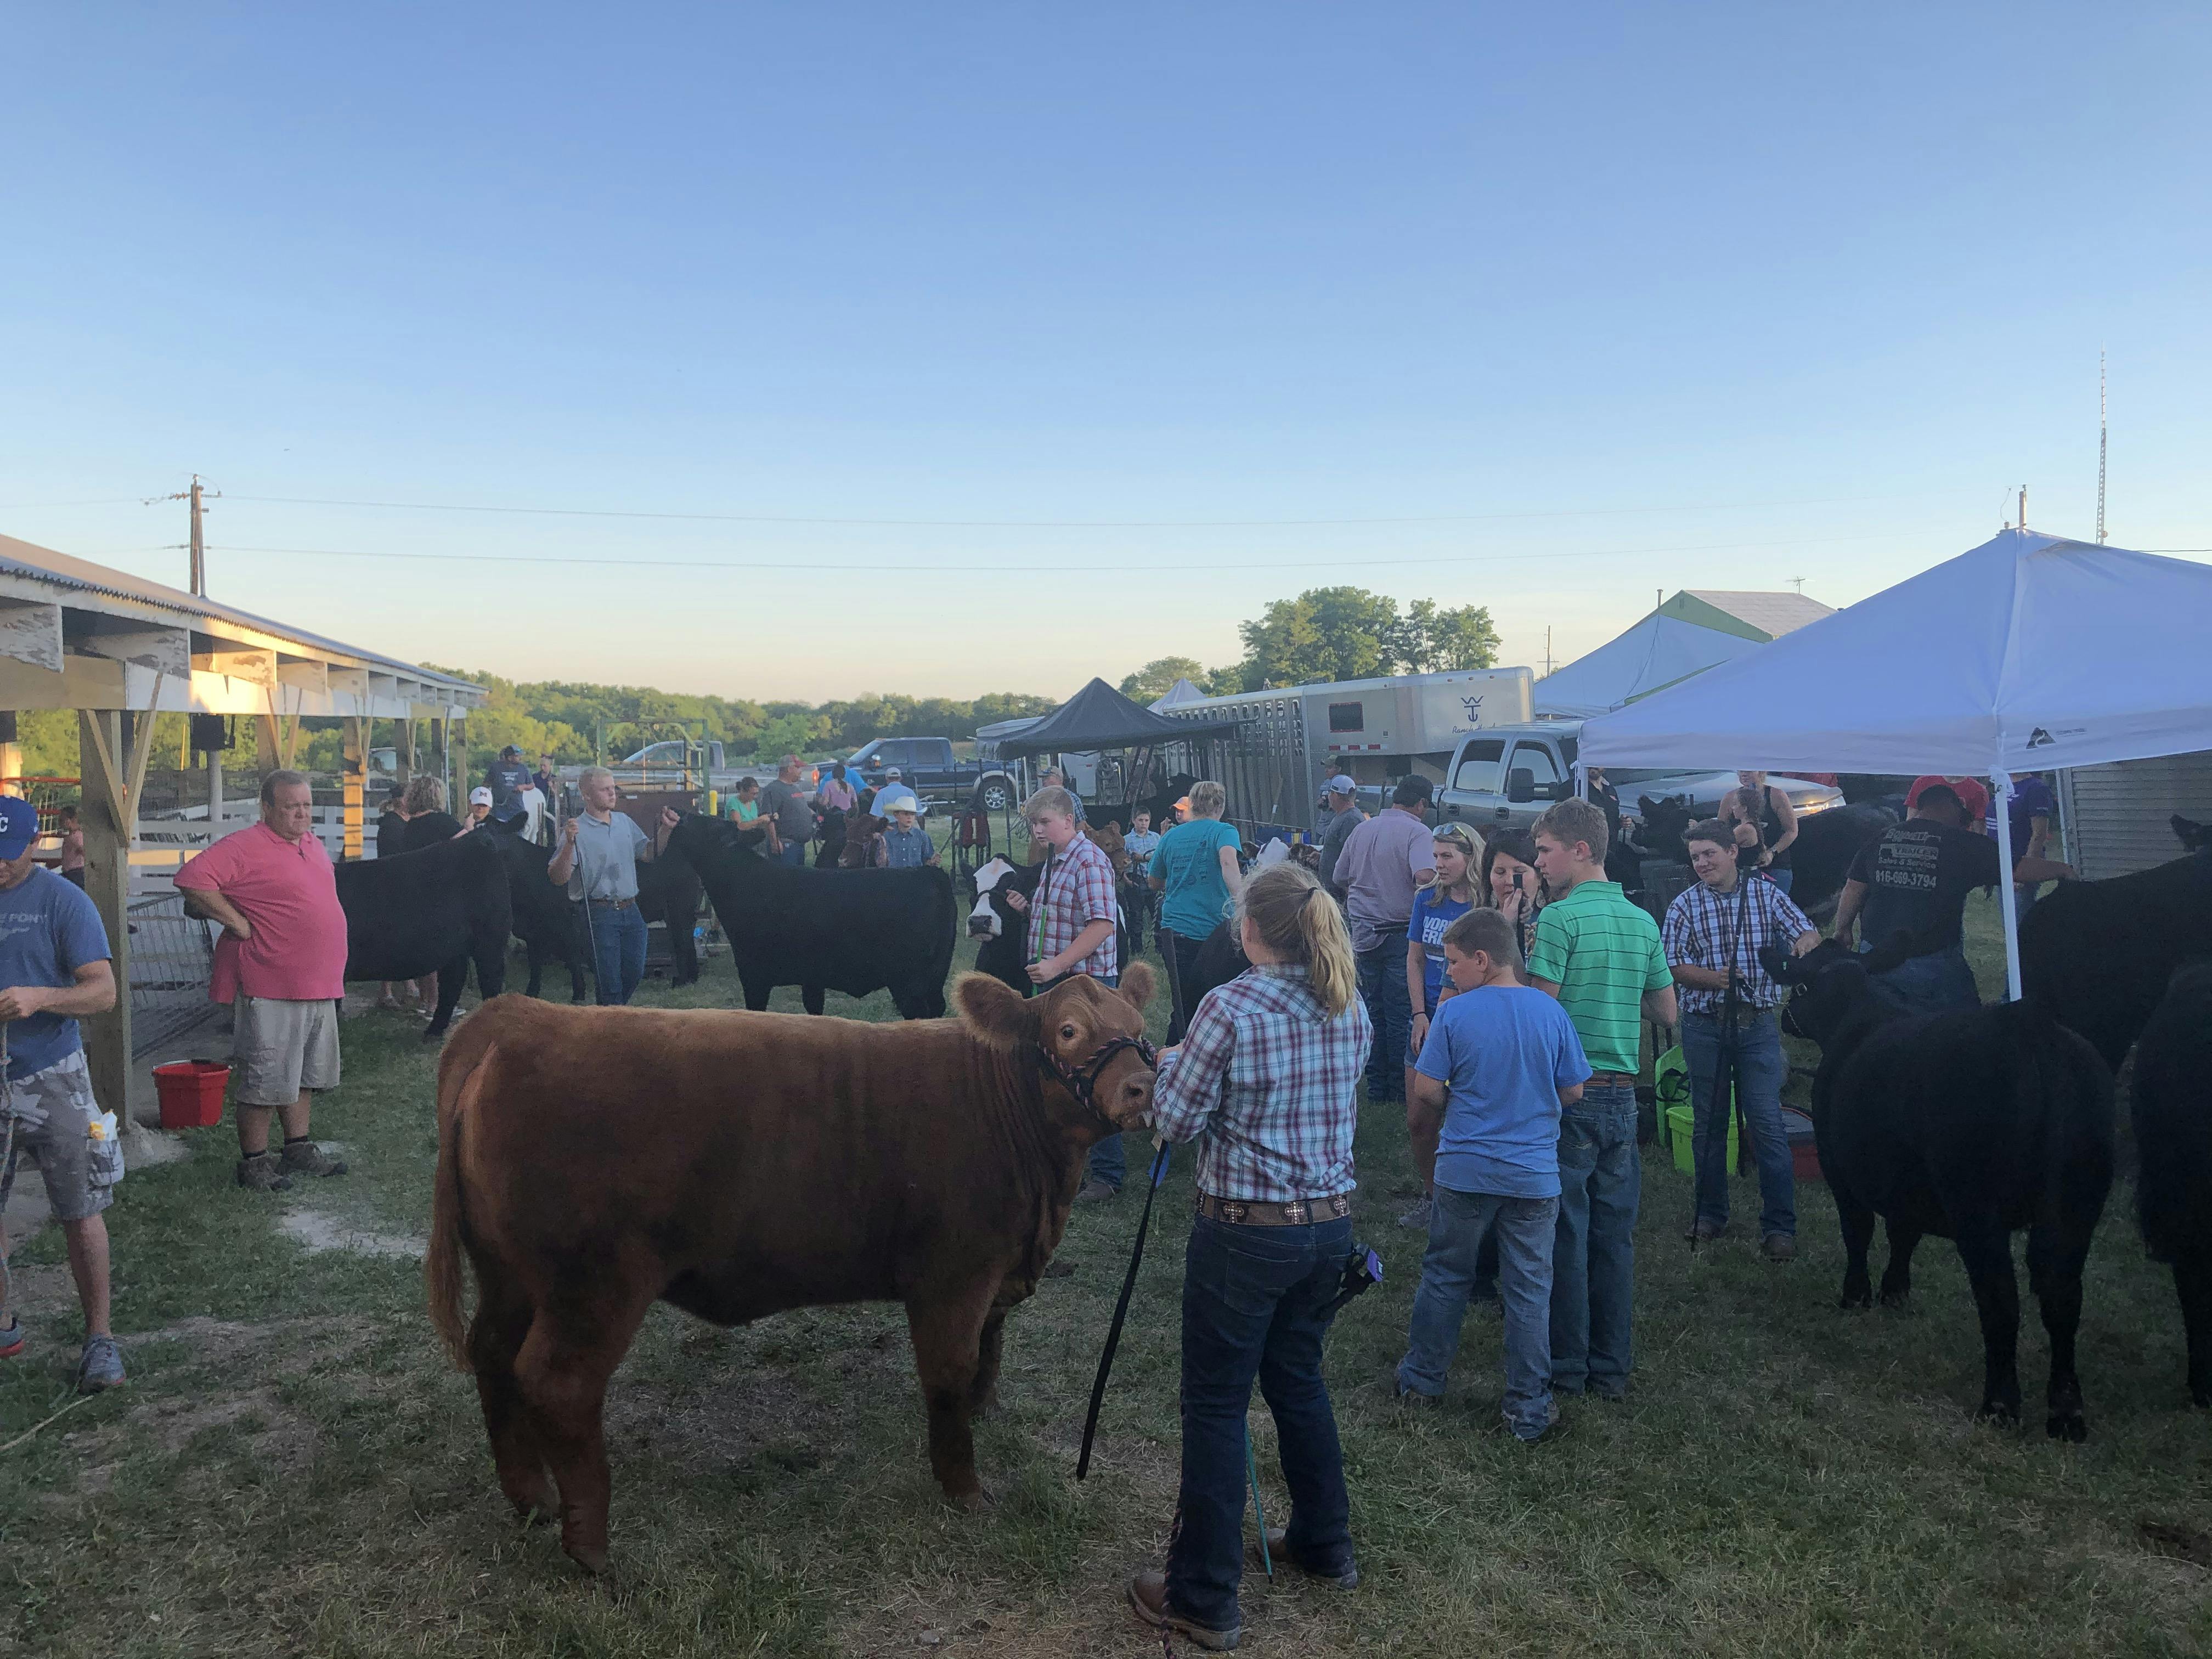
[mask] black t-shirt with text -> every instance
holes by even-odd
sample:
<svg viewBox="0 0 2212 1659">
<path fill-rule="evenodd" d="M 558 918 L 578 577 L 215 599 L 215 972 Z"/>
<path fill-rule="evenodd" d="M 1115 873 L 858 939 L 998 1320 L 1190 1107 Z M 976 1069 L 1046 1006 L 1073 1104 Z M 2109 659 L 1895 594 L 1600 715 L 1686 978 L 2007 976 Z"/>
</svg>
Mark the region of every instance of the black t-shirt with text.
<svg viewBox="0 0 2212 1659">
<path fill-rule="evenodd" d="M 1915 953 L 1928 954 L 1960 944 L 1964 902 L 1969 890 L 1996 884 L 2001 879 L 2001 863 L 1996 842 L 1986 836 L 1923 818 L 1893 827 L 1860 850 L 1849 876 L 1869 888 L 1860 921 L 1863 938 L 1878 946 L 1900 930 L 1913 934 Z"/>
</svg>

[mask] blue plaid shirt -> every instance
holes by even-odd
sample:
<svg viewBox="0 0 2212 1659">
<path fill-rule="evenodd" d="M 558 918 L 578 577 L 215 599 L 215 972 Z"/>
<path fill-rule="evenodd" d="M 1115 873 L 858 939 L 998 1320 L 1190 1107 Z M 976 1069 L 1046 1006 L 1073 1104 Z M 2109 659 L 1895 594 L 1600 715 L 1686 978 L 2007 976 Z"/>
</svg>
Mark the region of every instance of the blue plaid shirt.
<svg viewBox="0 0 2212 1659">
<path fill-rule="evenodd" d="M 1358 999 L 1340 1015 L 1328 1017 L 1299 966 L 1259 965 L 1205 996 L 1193 1017 L 1183 1044 L 1160 1066 L 1154 1085 L 1154 1117 L 1159 1133 L 1170 1142 L 1199 1141 L 1198 1185 L 1202 1192 L 1232 1200 L 1285 1203 L 1347 1193 L 1355 1184 L 1353 1142 L 1357 1122 L 1356 1093 L 1373 1035 L 1369 1016 Z"/>
<path fill-rule="evenodd" d="M 1690 965 L 1723 973 L 1731 939 L 1736 945 L 1735 969 L 1740 981 L 1740 1006 L 1762 1011 L 1778 1007 L 1788 994 L 1766 971 L 1755 953 L 1764 945 L 1778 940 L 1785 948 L 1812 927 L 1812 923 L 1778 884 L 1763 875 L 1740 874 L 1737 890 L 1723 895 L 1700 879 L 1671 901 L 1661 928 L 1662 943 L 1669 967 Z M 1725 993 L 1678 985 L 1680 1006 L 1686 1012 L 1714 1013 L 1723 1010 Z M 1742 906 L 1741 924 L 1738 928 L 1738 906 Z"/>
</svg>

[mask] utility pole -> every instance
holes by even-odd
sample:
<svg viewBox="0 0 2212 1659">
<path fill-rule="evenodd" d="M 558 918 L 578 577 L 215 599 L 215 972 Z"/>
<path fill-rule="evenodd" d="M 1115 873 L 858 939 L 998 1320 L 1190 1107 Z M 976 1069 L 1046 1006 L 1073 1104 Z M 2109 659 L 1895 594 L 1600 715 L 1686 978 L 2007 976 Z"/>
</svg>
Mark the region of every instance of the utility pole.
<svg viewBox="0 0 2212 1659">
<path fill-rule="evenodd" d="M 2105 544 L 2106 538 L 2106 502 L 2107 434 L 2106 353 L 2100 349 L 2100 452 L 2096 524 L 2096 540 L 2099 544 Z"/>
<path fill-rule="evenodd" d="M 203 520 L 204 500 L 219 499 L 222 492 L 205 495 L 200 476 L 194 474 L 190 489 L 152 500 L 188 501 L 190 505 L 188 592 L 204 598 L 206 591 Z"/>
<path fill-rule="evenodd" d="M 2019 489 L 2018 501 L 2018 526 L 2023 532 L 2027 530 L 2026 514 L 2026 499 L 2028 488 L 2023 483 Z"/>
<path fill-rule="evenodd" d="M 1802 575 L 1788 579 L 1791 583 L 1797 595 L 1802 596 L 1804 584 L 1807 579 Z"/>
<path fill-rule="evenodd" d="M 1547 678 L 1553 672 L 1553 627 L 1547 624 L 1545 658 Z"/>
</svg>

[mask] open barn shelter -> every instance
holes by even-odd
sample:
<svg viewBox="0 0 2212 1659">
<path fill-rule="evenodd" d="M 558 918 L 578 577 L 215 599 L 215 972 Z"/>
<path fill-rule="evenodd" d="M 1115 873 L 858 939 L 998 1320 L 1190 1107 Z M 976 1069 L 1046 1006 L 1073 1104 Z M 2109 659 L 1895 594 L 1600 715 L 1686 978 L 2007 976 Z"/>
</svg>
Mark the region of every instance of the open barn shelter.
<svg viewBox="0 0 2212 1659">
<path fill-rule="evenodd" d="M 78 714 L 86 884 L 111 940 L 118 995 L 114 1012 L 84 1022 L 87 1058 L 99 1098 L 120 1114 L 133 1059 L 131 907 L 133 864 L 173 869 L 191 848 L 139 847 L 137 817 L 157 714 L 258 717 L 263 770 L 293 763 L 303 720 L 331 716 L 343 721 L 343 852 L 353 858 L 362 853 L 363 796 L 372 721 L 398 722 L 398 764 L 403 781 L 422 732 L 442 762 L 455 757 L 468 712 L 483 702 L 483 688 L 140 577 L 0 535 L 0 711 L 70 710 Z M 212 837 L 223 833 L 220 745 L 207 749 Z M 21 769 L 0 766 L 0 790 L 15 787 Z"/>
</svg>

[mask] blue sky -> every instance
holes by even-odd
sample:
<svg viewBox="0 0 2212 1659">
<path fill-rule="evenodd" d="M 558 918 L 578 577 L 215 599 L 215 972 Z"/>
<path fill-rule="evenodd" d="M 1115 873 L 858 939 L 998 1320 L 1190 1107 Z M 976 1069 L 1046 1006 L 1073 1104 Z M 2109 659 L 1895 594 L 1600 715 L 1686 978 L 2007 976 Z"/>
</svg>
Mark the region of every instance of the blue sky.
<svg viewBox="0 0 2212 1659">
<path fill-rule="evenodd" d="M 1274 6 L 46 7 L 13 14 L 0 145 L 0 532 L 181 583 L 182 511 L 135 504 L 201 473 L 226 495 L 208 520 L 218 597 L 384 651 L 526 677 L 626 680 L 758 697 L 1068 690 L 1166 653 L 1231 660 L 1238 619 L 1328 580 L 1492 607 L 1511 662 L 1589 650 L 1677 586 L 1786 586 L 1844 604 L 1986 538 L 2026 482 L 2032 526 L 2087 536 L 2094 525 L 2097 352 L 2112 363 L 2112 540 L 2140 548 L 2212 548 L 2212 12 L 2197 7 L 1504 8 Z M 307 505 L 303 499 L 728 515 L 719 521 Z"/>
</svg>

